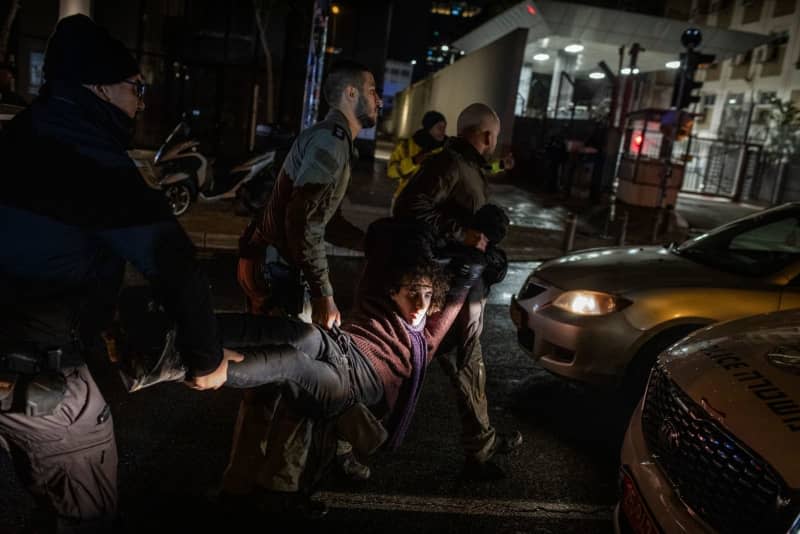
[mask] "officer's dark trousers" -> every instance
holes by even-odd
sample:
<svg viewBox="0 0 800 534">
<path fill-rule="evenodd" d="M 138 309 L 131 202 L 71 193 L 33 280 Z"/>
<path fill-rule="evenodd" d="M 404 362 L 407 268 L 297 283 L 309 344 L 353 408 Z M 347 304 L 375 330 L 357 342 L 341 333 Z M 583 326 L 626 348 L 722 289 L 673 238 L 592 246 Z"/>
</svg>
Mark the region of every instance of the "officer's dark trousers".
<svg viewBox="0 0 800 534">
<path fill-rule="evenodd" d="M 461 311 L 449 331 L 444 345 L 438 353 L 436 358 L 450 379 L 456 394 L 456 400 L 461 420 L 462 436 L 462 446 L 467 457 L 482 462 L 490 456 L 495 443 L 496 433 L 489 420 L 486 393 L 486 377 L 480 337 L 482 332 L 485 306 L 485 285 L 481 278 L 473 285 Z M 455 351 L 447 350 L 455 346 Z"/>
<path fill-rule="evenodd" d="M 74 532 L 109 531 L 117 510 L 117 453 L 112 420 L 108 406 L 85 365 L 63 370 L 67 385 L 66 397 L 52 415 L 31 417 L 18 413 L 0 413 L 0 442 L 10 453 L 19 478 L 26 484 L 44 513 L 55 517 L 60 532 L 71 532 L 74 525 L 81 524 Z"/>
</svg>

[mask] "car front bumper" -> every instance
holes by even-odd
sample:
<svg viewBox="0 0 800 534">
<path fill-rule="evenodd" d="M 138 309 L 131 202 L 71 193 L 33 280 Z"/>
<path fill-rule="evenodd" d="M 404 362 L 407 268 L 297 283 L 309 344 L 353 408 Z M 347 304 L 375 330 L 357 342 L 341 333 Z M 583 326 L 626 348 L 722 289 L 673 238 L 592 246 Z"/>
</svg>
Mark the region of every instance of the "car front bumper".
<svg viewBox="0 0 800 534">
<path fill-rule="evenodd" d="M 512 295 L 510 311 L 512 320 L 517 328 L 518 340 L 521 347 L 543 367 L 553 373 L 569 380 L 603 386 L 618 386 L 632 355 L 631 350 L 643 333 L 629 322 L 625 313 L 617 312 L 602 316 L 577 316 L 550 305 L 562 291 L 542 284 L 546 289 L 534 297 L 522 299 Z"/>
<path fill-rule="evenodd" d="M 702 533 L 714 531 L 700 519 L 682 502 L 661 470 L 653 460 L 644 438 L 641 423 L 642 403 L 640 402 L 631 419 L 624 439 L 621 454 L 621 471 L 620 476 L 622 491 L 620 501 L 615 510 L 614 525 L 617 534 L 635 532 Z"/>
</svg>

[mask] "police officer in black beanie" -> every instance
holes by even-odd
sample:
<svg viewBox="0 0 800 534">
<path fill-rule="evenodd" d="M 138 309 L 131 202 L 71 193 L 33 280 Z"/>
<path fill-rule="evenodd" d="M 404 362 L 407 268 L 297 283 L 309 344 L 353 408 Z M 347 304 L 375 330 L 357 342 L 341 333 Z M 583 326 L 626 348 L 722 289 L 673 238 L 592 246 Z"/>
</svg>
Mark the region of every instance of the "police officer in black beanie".
<svg viewBox="0 0 800 534">
<path fill-rule="evenodd" d="M 44 67 L 45 86 L 30 107 L 16 116 L 0 134 L 0 159 L 4 166 L 0 200 L 0 405 L 0 443 L 10 449 L 20 480 L 26 482 L 39 507 L 32 516 L 40 521 L 39 531 L 106 531 L 117 527 L 117 455 L 111 413 L 85 362 L 111 318 L 122 281 L 126 260 L 149 279 L 153 292 L 177 326 L 177 344 L 188 370 L 186 385 L 196 389 L 216 389 L 226 380 L 228 360 L 240 360 L 240 355 L 221 348 L 207 280 L 197 265 L 192 243 L 171 212 L 162 194 L 146 185 L 126 152 L 136 113 L 144 108 L 145 85 L 137 64 L 124 45 L 82 14 L 61 19 L 48 43 Z"/>
</svg>

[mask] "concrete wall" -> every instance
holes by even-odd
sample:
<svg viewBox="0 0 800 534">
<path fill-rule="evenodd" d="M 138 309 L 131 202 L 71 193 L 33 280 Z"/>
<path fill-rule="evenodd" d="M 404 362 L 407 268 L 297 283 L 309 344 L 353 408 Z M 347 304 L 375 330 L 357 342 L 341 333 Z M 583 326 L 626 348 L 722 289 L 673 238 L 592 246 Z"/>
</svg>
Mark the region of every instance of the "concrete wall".
<svg viewBox="0 0 800 534">
<path fill-rule="evenodd" d="M 482 102 L 494 108 L 500 117 L 502 125 L 498 146 L 510 144 L 514 119 L 514 110 L 528 29 L 517 29 L 487 46 L 469 54 L 453 64 L 397 94 L 395 101 L 393 128 L 391 133 L 397 137 L 410 137 L 421 125 L 421 119 L 426 111 L 434 109 L 444 114 L 448 121 L 447 130 L 448 135 L 456 135 L 456 122 L 459 112 L 473 102 Z"/>
</svg>

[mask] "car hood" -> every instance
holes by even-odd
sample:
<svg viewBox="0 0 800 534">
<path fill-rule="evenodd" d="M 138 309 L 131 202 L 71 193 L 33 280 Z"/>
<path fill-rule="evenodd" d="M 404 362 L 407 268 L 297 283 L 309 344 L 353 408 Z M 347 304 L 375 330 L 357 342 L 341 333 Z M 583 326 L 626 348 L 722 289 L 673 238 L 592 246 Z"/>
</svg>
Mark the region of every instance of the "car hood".
<svg viewBox="0 0 800 534">
<path fill-rule="evenodd" d="M 699 331 L 673 347 L 660 358 L 671 379 L 714 419 L 740 441 L 767 461 L 791 488 L 800 490 L 800 463 L 797 459 L 797 453 L 800 449 L 800 310 L 767 314 L 719 324 Z"/>
<path fill-rule="evenodd" d="M 543 263 L 535 272 L 535 276 L 563 290 L 580 289 L 589 289 L 619 294 L 640 289 L 652 288 L 656 280 L 659 287 L 704 286 L 712 280 L 715 287 L 740 287 L 742 283 L 742 276 L 721 272 L 671 252 L 665 247 L 619 247 L 584 250 Z"/>
</svg>

